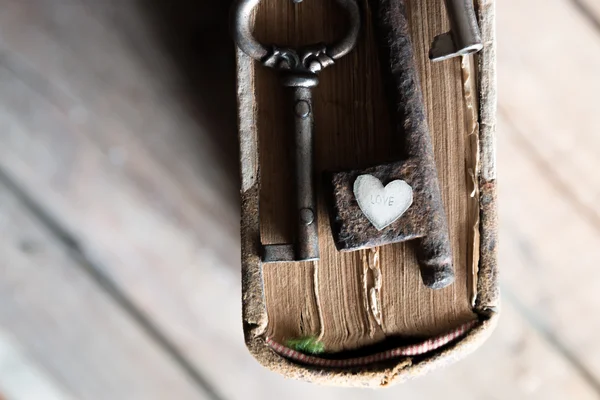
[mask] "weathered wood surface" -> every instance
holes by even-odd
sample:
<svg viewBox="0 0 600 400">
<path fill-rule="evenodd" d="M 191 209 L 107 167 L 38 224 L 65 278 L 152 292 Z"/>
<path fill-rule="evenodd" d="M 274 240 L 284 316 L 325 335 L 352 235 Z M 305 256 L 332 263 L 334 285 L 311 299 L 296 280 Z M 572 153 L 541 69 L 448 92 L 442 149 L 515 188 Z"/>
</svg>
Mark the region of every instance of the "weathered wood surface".
<svg viewBox="0 0 600 400">
<path fill-rule="evenodd" d="M 162 2 L 70 0 L 1 0 L 0 25 L 0 170 L 40 207 L 45 219 L 36 218 L 24 204 L 1 202 L 2 221 L 20 220 L 2 228 L 1 324 L 3 351 L 10 346 L 11 352 L 59 396 L 87 399 L 128 398 L 127 387 L 148 398 L 204 398 L 207 390 L 190 388 L 190 373 L 134 321 L 127 321 L 125 314 L 87 271 L 79 258 L 66 257 L 64 239 L 75 239 L 86 258 L 124 295 L 221 397 L 230 399 L 299 398 L 486 398 L 591 399 L 599 397 L 598 350 L 594 336 L 598 330 L 597 275 L 598 224 L 592 195 L 596 192 L 597 110 L 598 32 L 569 0 L 498 1 L 500 110 L 499 151 L 501 230 L 501 262 L 505 295 L 501 323 L 491 340 L 469 359 L 414 382 L 380 392 L 330 389 L 285 380 L 259 367 L 246 352 L 241 334 L 234 86 L 232 45 L 226 38 L 226 7 L 205 0 L 161 6 Z M 8 399 L 32 399 L 19 384 L 18 368 L 10 368 L 13 374 L 0 374 L 0 394 Z M 44 246 L 44 263 L 19 249 L 18 232 L 35 235 Z M 64 230 L 68 237 L 59 237 L 45 228 L 49 219 Z M 1 199 L 14 199 L 14 189 L 7 189 Z M 3 352 L 0 370 L 5 372 L 8 358 Z M 173 393 L 161 396 L 168 381 Z M 25 295 L 8 296 L 8 287 Z M 20 285 L 9 286 L 18 276 Z"/>
<path fill-rule="evenodd" d="M 100 395 L 106 398 L 159 399 L 170 397 L 185 399 L 206 398 L 181 372 L 137 323 L 130 318 L 101 286 L 68 254 L 69 250 L 60 244 L 58 238 L 37 220 L 18 197 L 5 184 L 0 184 L 0 277 L 0 333 L 5 330 L 54 378 L 67 396 L 74 398 L 92 398 Z M 9 373 L 0 375 L 0 381 L 7 377 L 18 377 L 17 360 L 8 353 L 10 341 L 0 337 L 1 356 L 4 363 L 12 357 L 14 365 Z"/>
<path fill-rule="evenodd" d="M 17 340 L 3 331 L 0 334 L 0 375 L 2 378 L 0 381 L 0 399 L 36 399 L 59 400 L 69 400 L 73 398 L 56 380 L 36 364 L 22 347 Z"/>
<path fill-rule="evenodd" d="M 598 105 L 600 58 L 600 31 L 572 2 L 557 0 L 533 0 L 520 3 L 519 7 L 504 7 L 499 10 L 498 23 L 506 28 L 503 40 L 499 42 L 499 74 L 500 100 L 499 114 L 504 123 L 502 133 L 518 152 L 500 147 L 506 166 L 499 168 L 500 179 L 510 184 L 501 186 L 503 242 L 515 242 L 517 252 L 503 252 L 505 281 L 511 285 L 505 290 L 512 294 L 540 327 L 595 382 L 600 382 L 600 350 L 595 333 L 600 327 L 600 302 L 597 292 L 600 282 L 600 273 L 596 267 L 600 259 L 600 212 L 597 203 L 600 192 L 600 175 L 596 173 L 600 151 Z M 528 160 L 529 167 L 513 168 L 520 154 Z M 559 23 L 563 28 L 553 29 Z M 525 17 L 534 13 L 536 18 Z M 532 45 L 525 45 L 524 38 Z"/>
</svg>

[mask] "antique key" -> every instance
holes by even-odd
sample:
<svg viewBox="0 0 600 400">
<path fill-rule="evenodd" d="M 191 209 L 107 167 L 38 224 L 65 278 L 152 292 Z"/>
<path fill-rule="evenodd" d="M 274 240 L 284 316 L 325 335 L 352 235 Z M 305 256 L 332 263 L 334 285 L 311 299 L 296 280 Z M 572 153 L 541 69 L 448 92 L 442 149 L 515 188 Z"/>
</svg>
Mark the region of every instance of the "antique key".
<svg viewBox="0 0 600 400">
<path fill-rule="evenodd" d="M 317 260 L 319 255 L 316 192 L 314 181 L 314 166 L 313 157 L 314 149 L 312 88 L 318 85 L 318 73 L 352 50 L 356 43 L 360 28 L 360 15 L 356 0 L 335 0 L 345 10 L 350 22 L 350 29 L 343 39 L 331 46 L 323 44 L 307 46 L 297 50 L 272 46 L 267 48 L 252 38 L 251 23 L 253 10 L 261 0 L 237 0 L 233 10 L 233 35 L 237 44 L 244 53 L 259 61 L 265 66 L 273 68 L 280 72 L 283 86 L 292 89 L 293 112 L 295 124 L 294 128 L 295 158 L 296 233 L 295 244 L 264 245 L 262 262 L 301 261 Z M 299 3 L 303 0 L 291 0 L 295 3 Z"/>
<path fill-rule="evenodd" d="M 333 225 L 332 230 L 337 248 L 342 251 L 348 251 L 411 240 L 417 241 L 417 256 L 424 285 L 434 289 L 441 289 L 454 281 L 454 274 L 447 219 L 443 206 L 423 99 L 413 53 L 406 10 L 406 0 L 372 0 L 373 15 L 378 29 L 378 39 L 381 52 L 382 73 L 388 94 L 394 121 L 393 129 L 403 142 L 403 156 L 401 160 L 361 170 L 336 172 L 329 175 L 328 179 L 332 192 Z"/>
</svg>

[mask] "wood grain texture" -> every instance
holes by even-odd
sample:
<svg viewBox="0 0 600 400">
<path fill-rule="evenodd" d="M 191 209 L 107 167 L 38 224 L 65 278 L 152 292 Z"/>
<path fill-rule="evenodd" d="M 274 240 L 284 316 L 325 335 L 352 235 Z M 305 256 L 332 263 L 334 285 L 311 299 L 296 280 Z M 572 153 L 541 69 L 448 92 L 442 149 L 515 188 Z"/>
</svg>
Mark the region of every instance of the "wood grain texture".
<svg viewBox="0 0 600 400">
<path fill-rule="evenodd" d="M 215 261 L 202 221 L 214 219 L 212 203 L 179 194 L 189 189 L 216 200 L 237 220 L 236 176 L 222 175 L 224 160 L 210 143 L 231 130 L 231 154 L 236 158 L 235 131 L 219 113 L 202 103 L 188 109 L 189 92 L 216 99 L 230 78 L 233 111 L 233 75 L 213 73 L 217 92 L 186 83 L 172 84 L 182 73 L 153 31 L 155 23 L 135 1 L 3 1 L 0 16 L 0 64 L 2 68 L 0 165 L 42 208 L 64 226 L 101 267 L 201 371 L 208 371 L 213 384 L 230 399 L 309 398 L 454 399 L 597 399 L 597 389 L 573 362 L 589 351 L 584 367 L 592 369 L 597 358 L 589 337 L 596 332 L 595 278 L 582 285 L 575 277 L 593 272 L 596 261 L 596 229 L 571 192 L 556 184 L 557 172 L 534 156 L 543 142 L 528 147 L 522 138 L 548 138 L 562 159 L 571 159 L 571 152 L 591 151 L 595 130 L 590 111 L 596 67 L 585 46 L 595 46 L 597 36 L 571 8 L 570 1 L 537 4 L 534 11 L 526 2 L 500 1 L 501 72 L 502 102 L 518 118 L 519 135 L 506 122 L 500 126 L 501 211 L 503 220 L 501 256 L 506 296 L 499 327 L 486 345 L 464 361 L 419 380 L 381 391 L 331 389 L 286 380 L 259 367 L 244 348 L 239 316 L 238 229 L 236 220 L 207 226 L 211 234 L 223 228 L 227 261 Z M 131 338 L 121 332 L 139 332 L 96 285 L 80 273 L 54 239 L 39 228 L 43 254 L 25 254 L 2 234 L 2 261 L 18 259 L 20 286 L 10 287 L 29 294 L 4 300 L 0 307 L 14 325 L 2 323 L 3 335 L 19 324 L 26 334 L 10 336 L 13 347 L 68 395 L 83 385 L 96 387 L 137 376 L 148 367 L 130 355 Z M 560 37 L 551 35 L 540 54 L 539 40 L 519 40 L 532 33 L 523 26 L 532 22 L 547 34 L 563 33 L 580 46 L 562 48 L 570 56 L 538 64 L 537 57 L 549 57 Z M 70 298 L 56 319 L 36 332 L 28 328 L 47 322 L 37 311 Z M 14 390 L 15 367 L 0 376 L 0 398 L 19 399 Z M 596 163 L 581 163 L 568 178 L 596 177 Z M 541 86 L 524 92 L 510 81 L 522 72 Z M 185 12 L 202 27 L 221 20 L 208 12 Z M 142 339 L 133 344 L 145 353 L 142 359 L 163 358 Z M 568 26 L 553 33 L 542 21 L 558 22 L 561 15 L 568 15 Z M 115 359 L 126 359 L 132 370 L 113 369 L 115 348 L 125 351 Z M 70 343 L 51 346 L 66 329 L 68 338 L 77 337 L 75 354 Z M 209 39 L 231 50 L 226 34 L 206 34 Z M 539 190 L 553 201 L 546 212 L 536 201 Z M 145 375 L 140 392 L 155 389 L 158 382 Z M 191 10 L 216 8 L 214 1 L 195 1 Z M 562 76 L 586 79 L 571 86 L 553 78 Z M 524 8 L 529 13 L 547 12 L 539 19 L 512 14 Z M 45 304 L 19 301 L 46 293 Z M 538 105 L 554 123 L 548 126 L 534 108 Z M 569 101 L 574 90 L 590 101 Z M 107 316 L 108 327 L 93 320 L 98 315 Z M 106 398 L 103 387 L 89 398 Z M 520 98 L 538 90 L 544 96 Z M 24 220 L 34 221 L 19 204 Z M 212 174 L 222 178 L 205 181 L 205 174 Z M 571 141 L 569 134 L 589 133 Z M 30 229 L 20 219 L 21 233 Z M 99 147 L 104 140 L 117 147 Z M 8 282 L 3 272 L 0 287 Z M 140 229 L 125 228 L 145 223 Z M 203 50 L 202 40 L 193 44 Z M 588 149 L 572 146 L 582 142 Z M 570 58 L 582 59 L 573 65 Z"/>
<path fill-rule="evenodd" d="M 596 342 L 594 333 L 600 322 L 596 311 L 600 306 L 595 290 L 600 283 L 600 275 L 595 267 L 600 260 L 597 250 L 600 240 L 600 230 L 590 219 L 580 213 L 576 205 L 561 196 L 561 191 L 545 176 L 546 170 L 538 165 L 527 149 L 522 147 L 520 138 L 512 126 L 501 120 L 502 131 L 507 135 L 500 143 L 500 150 L 512 153 L 510 165 L 503 169 L 501 179 L 511 180 L 516 188 L 528 188 L 514 193 L 501 191 L 501 200 L 505 205 L 501 214 L 502 222 L 501 237 L 515 250 L 502 252 L 501 263 L 513 266 L 506 272 L 504 292 L 514 300 L 537 326 L 548 335 L 588 373 L 591 379 L 598 380 L 599 356 L 600 348 Z M 579 239 L 570 243 L 567 249 L 561 248 L 561 244 L 572 235 Z M 527 215 L 527 224 L 521 223 Z M 544 203 L 542 208 L 539 204 L 541 198 Z"/>
<path fill-rule="evenodd" d="M 140 327 L 82 270 L 58 244 L 57 240 L 34 219 L 27 208 L 4 185 L 0 184 L 0 276 L 0 327 L 18 342 L 40 366 L 58 381 L 64 396 L 80 399 L 126 398 L 133 399 L 161 399 L 171 396 L 183 399 L 207 398 L 181 372 L 168 356 L 162 352 Z M 1 380 L 12 378 L 7 374 L 2 374 Z M 105 361 L 110 359 L 110 369 Z"/>
<path fill-rule="evenodd" d="M 600 175 L 588 173 L 596 165 L 600 142 L 597 133 L 600 129 L 600 121 L 597 117 L 597 106 L 600 82 L 597 78 L 597 72 L 600 68 L 600 44 L 597 30 L 570 2 L 553 0 L 544 4 L 542 18 L 552 24 L 560 23 L 568 27 L 564 32 L 559 32 L 538 20 L 529 22 L 530 26 L 524 27 L 525 18 L 512 7 L 505 7 L 499 15 L 499 24 L 515 24 L 515 28 L 507 32 L 505 42 L 499 45 L 499 84 L 506 88 L 506 94 L 501 98 L 500 111 L 511 124 L 516 126 L 521 138 L 521 146 L 528 148 L 530 153 L 545 166 L 547 176 L 562 187 L 561 191 L 564 196 L 573 198 L 583 212 L 600 224 L 600 209 L 596 206 L 600 193 Z M 517 45 L 525 33 L 538 45 L 524 48 Z M 531 2 L 522 13 L 533 12 L 536 2 Z M 572 43 L 586 43 L 586 46 L 573 46 Z M 551 63 L 553 68 L 544 68 L 545 63 Z"/>
<path fill-rule="evenodd" d="M 423 287 L 411 244 L 397 244 L 381 248 L 381 306 L 384 324 L 374 332 L 364 305 L 362 252 L 340 254 L 333 244 L 323 197 L 321 192 L 319 221 L 321 258 L 316 275 L 319 304 L 315 303 L 315 296 L 297 296 L 293 303 L 274 300 L 287 297 L 286 293 L 307 290 L 276 284 L 282 281 L 305 285 L 310 276 L 305 267 L 291 264 L 269 265 L 264 268 L 268 313 L 279 317 L 270 320 L 269 333 L 281 338 L 312 333 L 320 336 L 331 351 L 353 348 L 380 340 L 387 335 L 430 335 L 441 332 L 472 317 L 467 287 L 467 252 L 473 230 L 467 227 L 468 199 L 469 193 L 466 168 L 468 116 L 464 104 L 460 59 L 432 65 L 427 56 L 432 36 L 448 28 L 442 1 L 411 2 L 410 19 L 415 51 L 433 138 L 444 203 L 449 215 L 457 276 L 456 283 L 446 290 L 432 291 Z M 320 74 L 320 84 L 315 90 L 316 157 L 318 171 L 360 168 L 398 157 L 399 151 L 390 131 L 391 124 L 384 98 L 375 43 L 368 8 L 362 4 L 368 13 L 357 49 Z M 256 81 L 261 171 L 261 236 L 264 243 L 281 243 L 291 241 L 291 208 L 293 204 L 291 180 L 289 131 L 286 119 L 286 97 L 274 71 L 256 66 Z M 330 41 L 343 33 L 343 15 L 336 10 L 334 2 L 305 2 L 295 7 L 290 3 L 268 0 L 261 3 L 257 16 L 255 35 L 264 42 L 292 46 L 322 41 Z M 323 326 L 315 326 L 313 332 L 307 332 L 307 325 L 302 326 L 296 310 L 311 313 L 310 320 L 323 320 Z"/>
<path fill-rule="evenodd" d="M 598 108 L 600 57 L 599 32 L 570 1 L 552 1 L 509 2 L 499 10 L 498 25 L 505 28 L 505 39 L 499 42 L 499 86 L 504 87 L 499 96 L 500 113 L 505 139 L 499 151 L 513 154 L 501 169 L 505 180 L 512 182 L 513 192 L 506 188 L 501 195 L 504 238 L 517 243 L 519 251 L 505 254 L 504 264 L 514 266 L 505 272 L 512 291 L 532 318 L 562 346 L 596 382 L 600 381 L 600 349 L 594 335 L 600 325 L 597 290 L 600 280 L 598 271 L 600 234 L 600 212 L 597 204 L 600 193 L 600 179 L 597 172 L 598 156 L 600 150 Z M 535 45 L 525 47 L 520 45 L 525 34 Z M 531 20 L 523 16 L 535 10 L 538 17 Z M 559 23 L 565 28 L 558 31 L 551 27 Z"/>
<path fill-rule="evenodd" d="M 72 400 L 73 396 L 69 395 L 59 382 L 58 382 L 31 359 L 26 350 L 19 345 L 18 340 L 10 335 L 5 331 L 0 331 L 0 377 L 0 399 L 61 400 Z"/>
</svg>

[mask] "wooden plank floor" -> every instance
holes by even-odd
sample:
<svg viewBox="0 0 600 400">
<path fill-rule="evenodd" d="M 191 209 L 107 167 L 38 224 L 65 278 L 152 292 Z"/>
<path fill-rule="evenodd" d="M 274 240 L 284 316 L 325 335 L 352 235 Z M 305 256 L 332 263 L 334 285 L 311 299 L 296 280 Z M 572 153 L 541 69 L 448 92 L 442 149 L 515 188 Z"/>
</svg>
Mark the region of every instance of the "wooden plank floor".
<svg viewBox="0 0 600 400">
<path fill-rule="evenodd" d="M 241 331 L 239 265 L 237 155 L 233 50 L 226 31 L 227 3 L 204 0 L 167 2 L 156 0 L 0 0 L 0 399 L 300 399 L 311 398 L 510 399 L 600 399 L 600 346 L 596 340 L 600 327 L 600 251 L 600 176 L 597 172 L 600 147 L 597 95 L 600 91 L 600 0 L 498 0 L 499 160 L 503 313 L 497 332 L 476 354 L 453 366 L 416 381 L 377 392 L 319 387 L 284 379 L 260 367 L 245 350 Z"/>
</svg>

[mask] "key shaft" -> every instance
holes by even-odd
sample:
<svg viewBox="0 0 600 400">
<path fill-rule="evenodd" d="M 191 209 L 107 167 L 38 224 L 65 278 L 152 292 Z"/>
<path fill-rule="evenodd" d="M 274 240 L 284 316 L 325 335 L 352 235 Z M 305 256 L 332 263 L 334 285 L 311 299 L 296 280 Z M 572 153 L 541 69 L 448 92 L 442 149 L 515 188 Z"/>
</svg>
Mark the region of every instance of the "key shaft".
<svg viewBox="0 0 600 400">
<path fill-rule="evenodd" d="M 301 79 L 296 78 L 291 81 L 296 85 L 292 87 L 292 98 L 294 119 L 295 173 L 296 186 L 295 190 L 297 219 L 296 226 L 295 260 L 300 261 L 314 260 L 319 258 L 318 228 L 317 217 L 317 205 L 314 179 L 315 175 L 314 168 L 314 124 L 312 94 L 312 87 L 318 83 L 316 77 L 308 77 Z M 284 84 L 289 83 L 290 80 L 284 80 Z"/>
<path fill-rule="evenodd" d="M 396 142 L 401 143 L 400 160 L 360 170 L 342 171 L 329 174 L 328 179 L 333 189 L 333 232 L 336 245 L 340 251 L 349 251 L 412 240 L 416 242 L 416 253 L 423 283 L 433 289 L 440 289 L 451 284 L 454 279 L 451 247 L 447 220 L 439 186 L 432 143 L 411 40 L 405 0 L 371 0 L 371 4 L 376 24 L 383 78 L 391 109 L 392 123 Z M 413 204 L 396 220 L 382 230 L 377 229 L 369 220 L 360 207 L 353 189 L 357 178 L 362 175 L 370 175 L 385 184 L 397 180 L 402 180 L 412 188 Z"/>
</svg>

